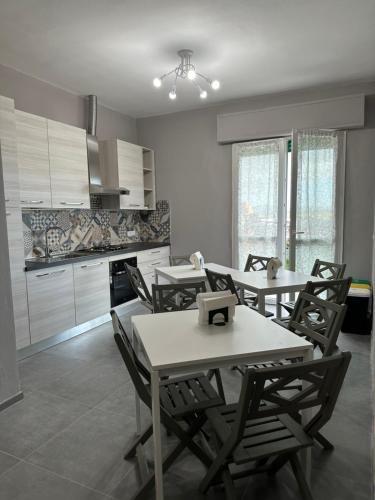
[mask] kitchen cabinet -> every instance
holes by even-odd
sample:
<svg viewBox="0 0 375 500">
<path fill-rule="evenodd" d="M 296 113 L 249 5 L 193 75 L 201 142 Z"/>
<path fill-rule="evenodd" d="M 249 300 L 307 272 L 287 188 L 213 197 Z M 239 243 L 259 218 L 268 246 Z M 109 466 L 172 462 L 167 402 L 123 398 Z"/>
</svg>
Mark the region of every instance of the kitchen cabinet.
<svg viewBox="0 0 375 500">
<path fill-rule="evenodd" d="M 16 128 L 14 101 L 11 99 L 0 95 L 0 151 L 3 174 L 4 192 L 6 206 L 15 207 L 19 206 L 19 180 L 17 162 Z"/>
<path fill-rule="evenodd" d="M 31 343 L 37 342 L 47 338 L 55 334 L 62 332 L 75 326 L 75 306 L 74 295 L 73 268 L 71 264 L 69 265 L 60 266 L 27 272 L 27 285 L 29 312 L 30 331 Z"/>
<path fill-rule="evenodd" d="M 20 191 L 20 203 L 22 207 L 50 208 L 52 206 L 51 201 L 51 191 L 47 121 L 45 118 L 16 110 L 17 144 L 17 151 Z"/>
<path fill-rule="evenodd" d="M 30 344 L 30 339 L 26 280 L 24 269 L 24 245 L 22 229 L 22 224 L 21 209 L 18 207 L 8 207 L 6 209 L 6 216 L 10 262 L 10 268 L 14 321 L 15 325 L 16 343 L 17 348 L 21 348 Z"/>
<path fill-rule="evenodd" d="M 93 319 L 109 312 L 110 310 L 110 296 L 109 269 L 108 258 L 102 258 L 73 264 L 74 280 L 74 288 L 76 315 L 76 321 L 77 325 Z"/>
<path fill-rule="evenodd" d="M 132 209 L 136 210 L 145 208 L 144 186 L 143 163 L 143 147 L 117 139 L 115 140 L 101 141 L 99 146 L 100 160 L 102 171 L 102 176 L 106 185 L 126 188 L 130 190 L 130 195 L 120 195 L 120 208 L 125 209 Z"/>
<path fill-rule="evenodd" d="M 144 278 L 145 282 L 151 293 L 152 284 L 155 283 L 155 267 L 165 267 L 169 266 L 170 247 L 168 246 L 163 247 L 155 248 L 139 252 L 137 252 L 137 265 L 141 272 Z M 159 281 L 160 285 L 162 282 L 160 279 Z"/>
<path fill-rule="evenodd" d="M 50 173 L 52 204 L 52 208 L 90 208 L 88 169 L 87 156 L 86 131 L 79 128 L 47 119 L 49 153 Z"/>
</svg>

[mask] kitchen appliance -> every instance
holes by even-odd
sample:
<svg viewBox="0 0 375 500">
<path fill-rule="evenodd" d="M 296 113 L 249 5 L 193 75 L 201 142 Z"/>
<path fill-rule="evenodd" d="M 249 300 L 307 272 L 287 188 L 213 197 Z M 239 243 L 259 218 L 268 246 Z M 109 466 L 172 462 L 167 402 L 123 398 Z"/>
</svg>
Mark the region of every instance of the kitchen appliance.
<svg viewBox="0 0 375 500">
<path fill-rule="evenodd" d="M 130 195 L 130 190 L 125 187 L 121 187 L 117 185 L 109 185 L 104 182 L 102 168 L 101 170 L 99 151 L 99 144 L 96 136 L 97 116 L 97 97 L 94 95 L 88 95 L 88 110 L 87 141 L 87 156 L 89 173 L 90 189 L 90 194 L 93 194 L 117 197 L 117 202 L 119 205 L 119 195 Z M 107 177 L 111 178 L 116 178 L 116 175 Z M 103 207 L 107 209 L 111 207 Z M 105 168 L 107 166 L 101 166 Z"/>
<path fill-rule="evenodd" d="M 137 296 L 134 291 L 127 273 L 125 264 L 129 264 L 130 266 L 137 267 L 137 257 L 129 257 L 109 262 L 110 295 L 111 301 L 111 308 L 127 302 L 136 298 Z"/>
</svg>

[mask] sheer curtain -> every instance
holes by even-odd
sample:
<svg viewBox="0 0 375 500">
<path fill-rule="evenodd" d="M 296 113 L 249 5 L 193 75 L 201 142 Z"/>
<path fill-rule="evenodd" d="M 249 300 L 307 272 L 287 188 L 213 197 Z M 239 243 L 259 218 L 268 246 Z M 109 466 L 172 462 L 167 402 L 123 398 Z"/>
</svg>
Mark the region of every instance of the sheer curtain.
<svg viewBox="0 0 375 500">
<path fill-rule="evenodd" d="M 296 270 L 310 274 L 315 258 L 330 261 L 337 259 L 336 245 L 337 239 L 337 209 L 336 204 L 337 194 L 338 132 L 312 129 L 296 131 L 294 138 L 297 142 L 297 164 L 296 217 Z M 344 193 L 338 193 L 340 197 Z"/>
<path fill-rule="evenodd" d="M 276 139 L 237 144 L 233 145 L 233 239 L 233 266 L 243 270 L 248 253 L 267 256 L 273 256 L 277 254 L 278 219 L 278 201 L 280 140 Z"/>
</svg>

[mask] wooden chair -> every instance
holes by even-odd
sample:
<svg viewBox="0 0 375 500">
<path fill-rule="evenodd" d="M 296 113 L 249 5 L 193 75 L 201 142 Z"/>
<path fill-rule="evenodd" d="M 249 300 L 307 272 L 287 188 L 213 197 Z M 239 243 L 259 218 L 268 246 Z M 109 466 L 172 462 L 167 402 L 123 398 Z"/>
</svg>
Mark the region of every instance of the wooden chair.
<svg viewBox="0 0 375 500">
<path fill-rule="evenodd" d="M 181 256 L 169 256 L 169 260 L 170 266 L 174 266 L 185 265 L 191 264 L 189 255 L 185 255 Z"/>
<path fill-rule="evenodd" d="M 343 278 L 346 268 L 346 264 L 338 264 L 320 260 L 316 259 L 311 272 L 311 276 L 319 277 L 323 280 L 339 280 Z M 295 305 L 295 301 L 287 301 L 285 302 L 280 302 L 280 305 L 291 314 L 292 311 Z"/>
<path fill-rule="evenodd" d="M 220 291 L 230 290 L 232 294 L 236 295 L 239 305 L 241 303 L 236 287 L 230 274 L 226 274 L 220 273 L 205 269 L 205 271 L 210 287 L 213 292 Z"/>
<path fill-rule="evenodd" d="M 152 298 L 141 272 L 139 269 L 129 265 L 125 263 L 126 270 L 128 274 L 130 282 L 132 286 L 134 291 L 140 299 L 142 304 L 150 310 L 153 311 Z"/>
<path fill-rule="evenodd" d="M 250 369 L 245 373 L 238 403 L 207 410 L 206 414 L 213 430 L 216 455 L 211 464 L 199 488 L 202 493 L 206 493 L 209 487 L 220 482 L 224 483 L 227 498 L 232 500 L 236 498 L 233 481 L 253 474 L 265 472 L 273 475 L 284 465 L 289 462 L 300 489 L 303 500 L 312 500 L 312 495 L 298 457 L 298 451 L 313 445 L 313 440 L 322 427 L 330 420 L 352 355 L 347 352 L 318 360 L 293 364 L 286 366 L 258 369 Z M 296 395 L 280 391 L 284 386 L 288 386 L 292 380 L 303 380 L 303 389 Z M 314 414 L 306 424 L 296 421 L 295 415 L 311 408 Z M 244 469 L 244 465 L 253 463 L 252 467 Z"/>
<path fill-rule="evenodd" d="M 153 309 L 155 313 L 185 310 L 191 308 L 196 302 L 196 297 L 198 293 L 206 292 L 206 286 L 204 281 L 195 283 L 179 284 L 152 284 L 152 297 Z"/>
<path fill-rule="evenodd" d="M 207 452 L 193 440 L 196 435 L 201 429 L 207 418 L 204 411 L 209 408 L 223 404 L 223 400 L 219 397 L 206 376 L 202 373 L 197 373 L 165 380 L 160 382 L 160 404 L 161 422 L 167 430 L 178 437 L 179 442 L 173 450 L 168 452 L 163 461 L 163 472 L 167 471 L 172 464 L 186 447 L 206 466 L 210 465 L 211 459 Z M 129 339 L 118 318 L 116 312 L 112 309 L 111 314 L 115 340 L 140 400 L 152 411 L 152 402 L 150 388 L 151 377 L 149 371 L 136 354 Z M 151 424 L 140 436 L 136 437 L 125 453 L 124 460 L 135 456 L 138 446 L 146 443 L 153 433 Z M 141 499 L 154 484 L 155 478 L 153 472 L 144 478 L 138 491 L 132 498 L 136 500 Z"/>
<path fill-rule="evenodd" d="M 352 278 L 350 277 L 345 279 L 331 280 L 327 280 L 315 282 L 308 281 L 304 290 L 307 293 L 337 304 L 344 304 L 349 291 L 352 280 Z M 287 328 L 290 320 L 294 313 L 295 307 L 291 310 L 291 316 L 272 320 Z"/>
<path fill-rule="evenodd" d="M 152 285 L 152 292 L 154 313 L 159 313 L 185 310 L 191 308 L 196 302 L 196 298 L 197 294 L 206 292 L 206 286 L 204 281 L 200 282 L 183 284 L 178 284 Z M 215 376 L 216 383 L 218 392 L 223 401 L 225 401 L 225 397 L 223 385 L 219 369 L 210 369 L 207 374 L 208 379 L 210 380 Z"/>
<path fill-rule="evenodd" d="M 266 270 L 271 257 L 266 257 L 249 254 L 246 262 L 244 270 L 245 272 L 258 271 Z M 257 310 L 258 299 L 256 294 L 246 291 L 241 294 L 241 301 L 253 309 Z M 265 311 L 265 316 L 269 317 L 273 316 L 273 313 L 269 311 Z"/>
</svg>

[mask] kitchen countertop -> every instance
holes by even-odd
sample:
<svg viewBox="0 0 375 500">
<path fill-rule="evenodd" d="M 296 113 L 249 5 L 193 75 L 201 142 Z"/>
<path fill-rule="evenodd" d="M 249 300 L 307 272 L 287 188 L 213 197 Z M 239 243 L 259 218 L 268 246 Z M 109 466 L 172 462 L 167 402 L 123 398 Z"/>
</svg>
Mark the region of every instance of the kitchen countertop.
<svg viewBox="0 0 375 500">
<path fill-rule="evenodd" d="M 102 258 L 114 255 L 118 255 L 137 252 L 154 248 L 169 246 L 170 242 L 136 242 L 134 243 L 128 243 L 126 248 L 104 252 L 92 253 L 88 254 L 78 255 L 73 251 L 71 252 L 72 256 L 53 257 L 48 258 L 44 257 L 37 257 L 25 260 L 25 271 L 30 271 L 73 263 L 78 262 Z"/>
</svg>

